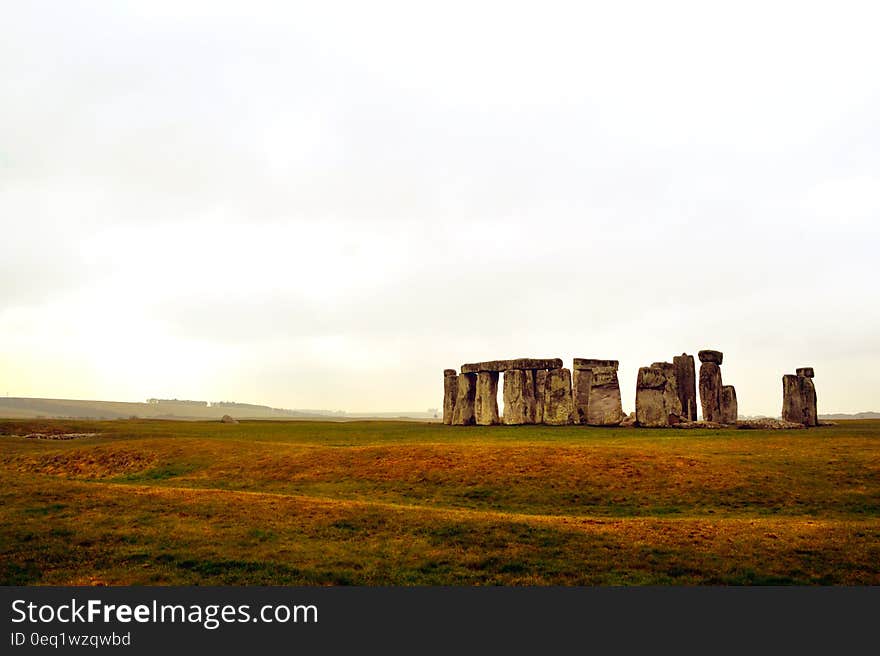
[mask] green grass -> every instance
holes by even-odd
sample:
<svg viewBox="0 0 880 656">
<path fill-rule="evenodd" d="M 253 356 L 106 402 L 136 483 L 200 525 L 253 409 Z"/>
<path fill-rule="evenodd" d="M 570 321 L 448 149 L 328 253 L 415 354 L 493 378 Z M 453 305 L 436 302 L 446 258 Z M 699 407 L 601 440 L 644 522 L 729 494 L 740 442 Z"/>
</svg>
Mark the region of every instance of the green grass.
<svg viewBox="0 0 880 656">
<path fill-rule="evenodd" d="M 850 421 L 806 431 L 654 430 L 530 426 L 454 427 L 417 422 L 187 422 L 127 420 L 101 422 L 0 420 L 0 584 L 304 584 L 308 585 L 605 584 L 880 584 L 880 421 Z M 63 441 L 13 437 L 34 432 L 100 433 L 97 437 Z"/>
</svg>

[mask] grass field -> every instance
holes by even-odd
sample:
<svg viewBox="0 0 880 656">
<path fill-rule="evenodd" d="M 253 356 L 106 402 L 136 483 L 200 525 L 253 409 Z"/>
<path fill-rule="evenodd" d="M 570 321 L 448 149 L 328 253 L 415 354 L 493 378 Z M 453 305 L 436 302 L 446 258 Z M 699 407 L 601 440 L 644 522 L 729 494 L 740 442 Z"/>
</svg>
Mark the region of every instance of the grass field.
<svg viewBox="0 0 880 656">
<path fill-rule="evenodd" d="M 797 431 L 599 429 L 579 427 L 449 427 L 437 424 L 374 421 L 345 423 L 252 421 L 230 426 L 216 422 L 0 420 L 0 584 L 358 584 L 362 585 L 777 584 L 880 584 L 880 420 L 842 421 L 835 426 Z M 62 441 L 14 437 L 33 432 L 95 432 L 99 436 Z"/>
</svg>

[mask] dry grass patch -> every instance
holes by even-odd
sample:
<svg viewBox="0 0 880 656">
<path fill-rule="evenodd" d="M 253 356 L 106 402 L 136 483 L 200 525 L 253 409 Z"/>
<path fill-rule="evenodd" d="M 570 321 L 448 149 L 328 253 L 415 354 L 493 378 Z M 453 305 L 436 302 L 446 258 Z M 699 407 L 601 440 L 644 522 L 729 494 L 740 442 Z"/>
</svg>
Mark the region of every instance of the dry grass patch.
<svg viewBox="0 0 880 656">
<path fill-rule="evenodd" d="M 129 474 L 146 470 L 155 464 L 157 458 L 151 454 L 129 449 L 104 448 L 73 451 L 18 458 L 14 466 L 18 471 L 76 478 L 98 479 Z"/>
<path fill-rule="evenodd" d="M 880 422 L 843 422 L 835 427 L 789 433 L 752 431 L 641 431 L 530 427 L 470 430 L 419 424 L 338 424 L 250 422 L 230 426 L 193 422 L 106 422 L 85 428 L 102 436 L 69 443 L 0 437 L 0 582 L 51 584 L 479 584 L 880 584 Z M 56 429 L 71 431 L 64 421 Z"/>
</svg>

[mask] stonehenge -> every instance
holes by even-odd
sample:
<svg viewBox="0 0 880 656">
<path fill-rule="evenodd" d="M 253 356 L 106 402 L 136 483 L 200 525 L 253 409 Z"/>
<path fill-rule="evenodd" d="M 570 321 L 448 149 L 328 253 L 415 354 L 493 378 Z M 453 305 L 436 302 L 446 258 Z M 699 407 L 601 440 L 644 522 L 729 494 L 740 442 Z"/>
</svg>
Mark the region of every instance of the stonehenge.
<svg viewBox="0 0 880 656">
<path fill-rule="evenodd" d="M 815 426 L 819 425 L 817 413 L 817 397 L 813 381 L 814 371 L 812 367 L 805 367 L 796 369 L 796 375 L 787 374 L 783 376 L 783 396 L 782 417 L 783 421 L 795 422 L 808 426 Z"/>
<path fill-rule="evenodd" d="M 728 385 L 723 385 L 721 397 L 721 410 L 720 415 L 722 424 L 737 424 L 738 410 L 737 399 L 734 386 Z"/>
<path fill-rule="evenodd" d="M 477 373 L 463 373 L 457 376 L 457 389 L 452 424 L 457 425 L 471 425 L 476 423 L 475 402 Z"/>
<path fill-rule="evenodd" d="M 702 417 L 704 421 L 720 422 L 721 414 L 721 393 L 722 381 L 720 369 L 717 363 L 711 362 L 703 362 L 700 367 L 699 382 L 699 390 L 702 412 Z"/>
<path fill-rule="evenodd" d="M 739 422 L 736 388 L 722 383 L 721 368 L 724 353 L 713 350 L 700 350 L 697 357 L 702 363 L 697 377 L 694 357 L 685 353 L 673 357 L 671 362 L 655 362 L 638 370 L 634 412 L 627 416 L 622 409 L 617 360 L 574 358 L 571 369 L 564 368 L 561 358 L 493 360 L 462 365 L 459 372 L 453 369 L 444 369 L 443 423 L 450 425 L 522 425 L 526 424 L 665 427 L 679 425 L 683 427 L 748 427 L 748 421 Z M 818 426 L 813 367 L 799 367 L 794 375 L 783 375 L 783 398 L 782 421 L 772 420 L 783 426 Z M 503 413 L 499 413 L 498 390 L 502 375 Z M 697 389 L 702 413 L 702 422 L 697 422 Z"/>
<path fill-rule="evenodd" d="M 499 423 L 499 416 L 497 395 L 499 376 L 499 372 L 490 372 L 482 371 L 477 374 L 475 397 L 475 422 L 479 425 L 491 425 Z"/>
<path fill-rule="evenodd" d="M 637 381 L 636 400 L 636 422 L 639 426 L 652 427 L 663 427 L 673 425 L 682 421 L 682 407 L 679 397 L 674 364 L 666 362 L 655 362 L 649 367 L 643 367 L 639 369 Z"/>
<path fill-rule="evenodd" d="M 462 365 L 459 375 L 452 369 L 444 370 L 444 423 L 455 425 L 491 425 L 501 423 L 511 425 L 543 423 L 557 425 L 572 423 L 573 411 L 570 371 L 562 367 L 562 360 L 558 358 L 542 359 L 519 358 L 510 360 L 495 360 Z M 499 416 L 497 395 L 500 373 L 504 374 L 502 389 L 504 413 Z"/>
<path fill-rule="evenodd" d="M 720 368 L 723 358 L 723 354 L 717 351 L 709 350 L 702 350 L 697 353 L 701 364 L 699 375 L 699 390 L 703 421 L 720 422 L 721 418 L 721 396 L 722 380 Z"/>
<path fill-rule="evenodd" d="M 693 356 L 683 353 L 679 356 L 673 356 L 673 362 L 675 369 L 675 374 L 678 390 L 678 395 L 682 409 L 683 417 L 690 421 L 697 421 L 697 405 L 695 364 Z"/>
<path fill-rule="evenodd" d="M 698 357 L 701 363 L 713 363 L 721 365 L 723 360 L 723 352 L 712 350 L 700 350 L 698 353 Z"/>
<path fill-rule="evenodd" d="M 444 388 L 443 411 L 443 423 L 449 425 L 453 423 L 453 416 L 457 392 L 457 372 L 453 369 L 444 369 Z"/>
<path fill-rule="evenodd" d="M 575 358 L 573 362 L 573 419 L 574 423 L 596 426 L 608 426 L 619 425 L 625 416 L 622 410 L 621 394 L 617 375 L 619 362 L 615 360 L 606 360 Z"/>
<path fill-rule="evenodd" d="M 503 388 L 504 410 L 503 422 L 510 425 L 527 424 L 535 423 L 536 410 L 535 379 L 533 370 L 517 369 L 510 369 L 505 372 Z"/>
<path fill-rule="evenodd" d="M 715 350 L 702 350 L 697 353 L 701 363 L 699 378 L 699 389 L 702 412 L 702 419 L 706 421 L 727 424 L 737 424 L 738 409 L 735 390 L 733 386 L 727 386 L 723 385 L 720 366 L 723 360 L 723 353 Z"/>
<path fill-rule="evenodd" d="M 563 364 L 562 360 L 558 358 L 552 359 L 539 359 L 519 358 L 521 359 L 488 361 L 484 362 L 462 365 L 461 369 L 461 373 L 476 373 L 481 371 L 502 372 L 509 370 L 524 370 L 553 369 L 562 368 Z"/>
<path fill-rule="evenodd" d="M 577 424 L 587 424 L 588 418 L 589 403 L 592 384 L 593 374 L 591 369 L 586 369 L 580 370 L 575 366 L 573 369 L 573 386 L 572 391 L 573 413 L 573 422 Z"/>
<path fill-rule="evenodd" d="M 572 423 L 573 412 L 571 382 L 571 373 L 566 367 L 548 370 L 544 386 L 544 398 L 543 423 L 551 425 L 563 425 Z"/>
<path fill-rule="evenodd" d="M 546 381 L 548 373 L 548 370 L 539 369 L 534 372 L 535 378 L 535 423 L 539 424 L 543 423 L 544 413 L 544 397 Z"/>
</svg>

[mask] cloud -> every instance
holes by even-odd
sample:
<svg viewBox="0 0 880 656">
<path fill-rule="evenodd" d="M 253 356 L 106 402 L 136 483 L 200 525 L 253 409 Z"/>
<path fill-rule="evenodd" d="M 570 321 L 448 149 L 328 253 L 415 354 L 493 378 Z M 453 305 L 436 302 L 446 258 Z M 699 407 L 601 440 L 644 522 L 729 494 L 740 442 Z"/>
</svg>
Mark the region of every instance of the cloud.
<svg viewBox="0 0 880 656">
<path fill-rule="evenodd" d="M 168 384 L 171 395 L 235 397 L 278 404 L 387 409 L 436 406 L 436 370 L 472 359 L 525 355 L 618 357 L 626 387 L 639 365 L 713 344 L 729 351 L 744 411 L 775 413 L 777 371 L 793 362 L 835 363 L 828 396 L 856 411 L 872 400 L 847 384 L 878 364 L 874 244 L 880 223 L 876 194 L 880 85 L 872 67 L 878 56 L 873 7 L 843 2 L 833 13 L 779 3 L 743 4 L 733 13 L 699 3 L 570 4 L 450 3 L 437 12 L 409 3 L 126 3 L 70 2 L 60 7 L 30 3 L 11 11 L 0 41 L 0 321 L 0 359 L 12 370 L 29 372 L 20 394 L 76 393 L 79 378 L 90 395 L 156 396 Z M 104 343 L 117 353 L 133 342 L 143 346 L 130 373 L 116 354 L 95 357 Z M 340 383 L 350 366 L 362 379 Z"/>
</svg>

